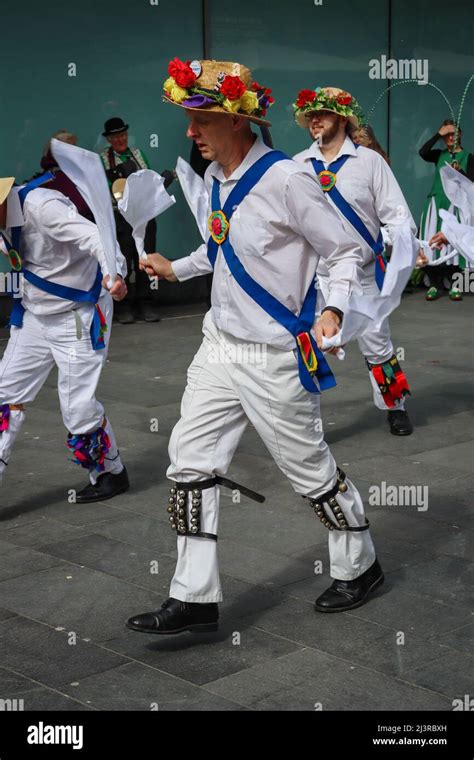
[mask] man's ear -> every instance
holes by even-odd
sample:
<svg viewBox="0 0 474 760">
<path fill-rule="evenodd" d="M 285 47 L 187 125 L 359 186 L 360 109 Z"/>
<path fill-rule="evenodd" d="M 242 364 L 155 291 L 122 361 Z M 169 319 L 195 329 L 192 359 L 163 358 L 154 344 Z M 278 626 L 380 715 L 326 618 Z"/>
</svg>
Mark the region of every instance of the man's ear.
<svg viewBox="0 0 474 760">
<path fill-rule="evenodd" d="M 232 116 L 233 124 L 233 128 L 235 132 L 244 128 L 249 124 L 248 120 L 244 117 L 237 114 Z"/>
</svg>

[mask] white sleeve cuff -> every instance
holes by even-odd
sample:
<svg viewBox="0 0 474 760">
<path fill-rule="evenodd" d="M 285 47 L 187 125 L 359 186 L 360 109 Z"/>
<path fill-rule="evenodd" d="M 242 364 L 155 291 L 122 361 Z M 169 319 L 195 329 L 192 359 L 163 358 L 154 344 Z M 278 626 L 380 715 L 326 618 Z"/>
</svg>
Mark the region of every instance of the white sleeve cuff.
<svg viewBox="0 0 474 760">
<path fill-rule="evenodd" d="M 187 256 L 182 258 L 175 260 L 171 262 L 171 266 L 174 273 L 178 280 L 179 281 L 184 281 L 192 278 L 197 275 L 191 256 Z"/>
</svg>

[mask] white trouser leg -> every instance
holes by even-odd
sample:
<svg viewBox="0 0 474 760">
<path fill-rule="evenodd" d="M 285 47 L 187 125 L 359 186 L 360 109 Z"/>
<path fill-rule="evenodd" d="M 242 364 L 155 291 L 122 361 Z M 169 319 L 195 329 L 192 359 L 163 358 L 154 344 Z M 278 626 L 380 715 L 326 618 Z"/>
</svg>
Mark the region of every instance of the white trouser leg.
<svg viewBox="0 0 474 760">
<path fill-rule="evenodd" d="M 0 405 L 8 404 L 17 406 L 31 403 L 36 397 L 48 376 L 54 364 L 49 344 L 45 336 L 44 328 L 41 321 L 31 313 L 25 311 L 23 328 L 12 327 L 9 340 L 0 365 Z M 10 459 L 14 442 L 26 417 L 23 410 L 10 410 L 9 428 L 0 435 L 0 481 Z"/>
<path fill-rule="evenodd" d="M 191 482 L 207 479 L 217 474 L 224 475 L 227 471 L 236 448 L 247 424 L 247 420 L 243 411 L 231 378 L 232 365 L 218 362 L 217 347 L 217 328 L 208 316 L 205 321 L 203 342 L 188 370 L 187 384 L 181 404 L 181 418 L 173 430 L 169 445 L 170 465 L 166 474 L 172 481 Z M 223 599 L 219 576 L 216 540 L 195 536 L 177 536 L 178 557 L 176 569 L 170 588 L 170 597 L 189 602 L 218 602 Z M 202 490 L 202 500 L 200 526 L 201 531 L 217 535 L 218 531 L 219 487 Z"/>
<path fill-rule="evenodd" d="M 357 341 L 362 354 L 367 361 L 372 364 L 381 364 L 390 359 L 395 354 L 391 339 L 389 321 L 387 317 L 381 324 L 378 330 L 366 333 Z M 380 292 L 375 280 L 375 264 L 363 270 L 362 288 L 365 295 L 378 295 Z M 369 377 L 372 388 L 374 404 L 380 410 L 387 411 L 387 406 L 372 373 L 368 371 Z M 318 309 L 325 308 L 320 304 L 326 302 L 328 293 L 328 278 L 324 275 L 317 275 L 322 298 L 318 302 Z M 406 404 L 403 399 L 395 404 L 397 409 L 403 410 Z"/>
<path fill-rule="evenodd" d="M 205 322 L 205 339 L 189 370 L 187 387 L 183 398 L 182 418 L 175 428 L 170 443 L 171 465 L 167 473 L 171 479 L 189 482 L 226 472 L 246 424 L 246 417 L 252 422 L 277 464 L 299 494 L 315 497 L 329 490 L 335 483 L 336 465 L 323 438 L 318 395 L 306 392 L 299 381 L 296 354 L 263 346 L 264 351 L 254 351 L 253 356 L 259 356 L 259 363 L 244 363 L 218 364 L 209 359 L 219 340 L 229 348 L 227 355 L 237 356 L 243 343 L 217 330 L 209 316 Z M 178 536 L 178 560 L 176 572 L 171 585 L 170 595 L 183 601 L 221 601 L 222 595 L 218 579 L 217 546 L 212 540 Z M 369 531 L 340 533 L 328 533 L 332 575 L 342 580 L 350 580 L 357 577 L 373 564 L 375 553 Z M 360 496 L 351 482 L 347 481 L 349 487 L 340 502 L 350 526 L 364 526 L 365 518 Z M 217 533 L 217 490 L 203 491 L 202 531 Z"/>
<path fill-rule="evenodd" d="M 280 469 L 287 477 L 296 493 L 314 498 L 330 490 L 336 482 L 336 464 L 324 438 L 320 410 L 320 395 L 308 393 L 302 386 L 299 378 L 297 358 L 294 351 L 284 352 L 266 345 L 266 364 L 238 364 L 233 367 L 233 375 L 244 410 Z M 358 532 L 328 531 L 331 576 L 343 580 L 352 580 L 360 575 L 374 563 L 375 552 L 369 529 Z M 351 481 L 347 478 L 348 491 L 336 496 L 350 527 L 361 527 L 365 525 L 364 509 L 359 493 Z M 236 339 L 226 336 L 228 343 L 237 343 Z"/>
<path fill-rule="evenodd" d="M 106 347 L 98 351 L 93 350 L 90 339 L 90 324 L 93 314 L 91 305 L 80 306 L 75 313 L 71 311 L 63 314 L 49 317 L 49 331 L 48 335 L 54 360 L 58 368 L 58 392 L 63 422 L 69 432 L 76 435 L 90 433 L 104 426 L 105 414 L 104 407 L 96 398 L 96 392 L 102 369 L 106 361 L 112 320 L 112 298 L 107 294 L 101 297 L 99 303 L 107 322 L 108 330 L 105 336 Z M 122 471 L 123 466 L 118 453 L 114 434 L 110 424 L 106 419 L 106 429 L 111 441 L 111 448 L 105 461 L 105 471 L 116 474 Z M 91 483 L 95 483 L 99 474 L 93 470 L 90 474 Z M 78 337 L 76 319 L 80 319 L 82 336 Z"/>
</svg>

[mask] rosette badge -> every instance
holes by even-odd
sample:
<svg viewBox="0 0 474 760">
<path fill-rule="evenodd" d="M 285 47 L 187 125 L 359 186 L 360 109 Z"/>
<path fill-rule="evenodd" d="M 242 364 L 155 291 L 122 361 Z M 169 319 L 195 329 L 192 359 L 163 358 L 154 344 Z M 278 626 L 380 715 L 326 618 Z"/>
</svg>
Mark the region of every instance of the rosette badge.
<svg viewBox="0 0 474 760">
<path fill-rule="evenodd" d="M 180 107 L 201 111 L 240 115 L 258 124 L 272 126 L 265 118 L 268 109 L 274 102 L 270 89 L 262 86 L 253 80 L 250 70 L 246 67 L 234 62 L 203 60 L 197 60 L 184 62 L 175 57 L 168 66 L 169 77 L 164 83 L 164 100 Z"/>
<path fill-rule="evenodd" d="M 346 91 L 332 87 L 318 87 L 313 90 L 309 89 L 304 89 L 299 92 L 296 100 L 293 105 L 295 119 L 299 126 L 303 128 L 308 128 L 308 118 L 314 113 L 320 111 L 329 111 L 348 118 L 353 127 L 357 128 L 361 126 L 365 123 L 365 119 L 362 110 L 354 97 Z"/>
<path fill-rule="evenodd" d="M 218 210 L 211 213 L 208 220 L 208 227 L 214 241 L 219 245 L 223 243 L 227 237 L 230 226 L 227 218 L 222 210 Z"/>
</svg>

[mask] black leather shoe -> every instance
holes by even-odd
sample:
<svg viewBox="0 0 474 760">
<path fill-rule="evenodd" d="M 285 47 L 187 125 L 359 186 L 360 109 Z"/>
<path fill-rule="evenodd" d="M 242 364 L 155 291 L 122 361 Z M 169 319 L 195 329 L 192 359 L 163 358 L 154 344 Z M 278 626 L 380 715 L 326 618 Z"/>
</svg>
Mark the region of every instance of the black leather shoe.
<svg viewBox="0 0 474 760">
<path fill-rule="evenodd" d="M 114 474 L 107 472 L 101 475 L 95 484 L 90 483 L 83 489 L 76 494 L 76 503 L 86 503 L 102 501 L 110 499 L 121 493 L 125 492 L 129 487 L 129 481 L 125 466 L 120 474 Z"/>
<path fill-rule="evenodd" d="M 147 633 L 158 634 L 175 634 L 186 631 L 205 632 L 218 630 L 218 603 L 187 603 L 169 597 L 163 604 L 160 610 L 135 616 L 129 619 L 126 625 L 131 630 Z"/>
<path fill-rule="evenodd" d="M 334 612 L 345 611 L 357 608 L 365 603 L 370 593 L 383 583 L 384 579 L 384 575 L 377 558 L 372 566 L 356 579 L 350 581 L 334 580 L 333 584 L 315 601 L 315 610 L 322 612 Z"/>
<path fill-rule="evenodd" d="M 135 316 L 131 309 L 127 307 L 123 307 L 122 309 L 116 309 L 114 316 L 117 321 L 122 324 L 131 324 L 135 322 Z"/>
<path fill-rule="evenodd" d="M 390 432 L 395 435 L 404 436 L 412 434 L 413 430 L 413 426 L 406 411 L 402 410 L 393 410 L 388 412 L 388 420 L 390 427 Z"/>
<path fill-rule="evenodd" d="M 144 321 L 149 322 L 160 322 L 160 317 L 155 307 L 148 303 L 143 303 L 138 306 L 138 311 L 139 315 Z"/>
</svg>

